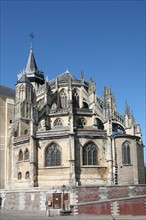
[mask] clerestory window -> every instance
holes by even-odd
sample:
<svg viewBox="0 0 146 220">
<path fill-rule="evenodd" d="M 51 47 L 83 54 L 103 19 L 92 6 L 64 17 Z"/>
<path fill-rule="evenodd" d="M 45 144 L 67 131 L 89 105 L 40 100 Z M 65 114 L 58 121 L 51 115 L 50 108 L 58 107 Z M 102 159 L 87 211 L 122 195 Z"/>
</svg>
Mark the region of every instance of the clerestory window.
<svg viewBox="0 0 146 220">
<path fill-rule="evenodd" d="M 61 166 L 61 154 L 59 146 L 54 143 L 52 143 L 46 148 L 45 153 L 45 166 Z"/>
<path fill-rule="evenodd" d="M 91 142 L 89 143 L 83 147 L 83 165 L 97 165 L 97 148 L 95 144 Z"/>
<path fill-rule="evenodd" d="M 127 164 L 131 164 L 130 148 L 129 142 L 125 141 L 127 142 L 123 143 L 122 148 L 122 163 L 126 165 Z"/>
</svg>

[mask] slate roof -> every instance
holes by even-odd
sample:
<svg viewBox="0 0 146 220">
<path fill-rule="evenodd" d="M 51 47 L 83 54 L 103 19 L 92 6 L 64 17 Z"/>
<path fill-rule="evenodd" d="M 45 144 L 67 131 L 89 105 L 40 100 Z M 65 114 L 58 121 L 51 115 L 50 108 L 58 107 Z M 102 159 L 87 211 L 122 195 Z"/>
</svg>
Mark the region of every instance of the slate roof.
<svg viewBox="0 0 146 220">
<path fill-rule="evenodd" d="M 27 76 L 25 75 L 27 74 L 23 74 L 17 82 L 17 84 L 20 83 L 26 83 L 31 84 Z"/>
<path fill-rule="evenodd" d="M 0 95 L 2 95 L 8 97 L 14 98 L 15 96 L 15 89 L 12 89 L 12 88 L 1 85 L 0 86 Z"/>
<path fill-rule="evenodd" d="M 57 82 L 65 81 L 68 82 L 70 77 L 72 80 L 77 80 L 77 78 L 72 75 L 69 71 L 67 71 L 59 75 L 55 78 L 54 78 L 48 82 L 50 83 L 48 84 L 51 84 L 55 82 L 56 80 L 57 77 Z"/>
<path fill-rule="evenodd" d="M 30 48 L 30 51 L 27 63 L 26 67 L 26 71 L 28 72 L 33 70 L 34 71 L 38 70 L 37 67 L 33 52 L 32 48 Z"/>
</svg>

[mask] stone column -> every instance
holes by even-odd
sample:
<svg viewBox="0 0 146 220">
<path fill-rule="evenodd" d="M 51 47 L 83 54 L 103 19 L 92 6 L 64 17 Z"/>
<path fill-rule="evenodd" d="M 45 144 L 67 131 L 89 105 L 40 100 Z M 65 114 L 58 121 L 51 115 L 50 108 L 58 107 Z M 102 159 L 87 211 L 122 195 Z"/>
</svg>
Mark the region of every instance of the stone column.
<svg viewBox="0 0 146 220">
<path fill-rule="evenodd" d="M 74 134 L 70 134 L 69 137 L 70 151 L 70 161 L 69 159 L 70 165 L 70 179 L 69 183 L 71 186 L 75 186 L 75 165 L 74 150 L 74 146 L 75 148 L 74 143 Z"/>
<path fill-rule="evenodd" d="M 108 170 L 109 174 L 108 175 L 108 183 L 109 185 L 113 185 L 113 166 L 112 151 L 112 142 L 111 137 L 108 136 L 107 139 L 107 144 L 106 142 L 107 148 L 107 156 Z"/>
</svg>

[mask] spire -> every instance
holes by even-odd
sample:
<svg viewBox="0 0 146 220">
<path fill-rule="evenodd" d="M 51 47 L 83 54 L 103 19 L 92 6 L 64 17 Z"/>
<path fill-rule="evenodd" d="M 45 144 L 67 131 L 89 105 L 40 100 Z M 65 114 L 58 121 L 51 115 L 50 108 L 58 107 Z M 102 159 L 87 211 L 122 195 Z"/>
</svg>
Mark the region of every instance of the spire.
<svg viewBox="0 0 146 220">
<path fill-rule="evenodd" d="M 26 71 L 27 75 L 29 73 L 35 72 L 34 71 L 38 70 L 37 67 L 34 56 L 32 47 L 31 46 L 30 51 L 27 63 L 26 67 Z"/>
<path fill-rule="evenodd" d="M 129 105 L 128 104 L 126 100 L 125 107 L 125 116 L 126 114 L 129 118 L 131 116 L 130 109 Z"/>
</svg>

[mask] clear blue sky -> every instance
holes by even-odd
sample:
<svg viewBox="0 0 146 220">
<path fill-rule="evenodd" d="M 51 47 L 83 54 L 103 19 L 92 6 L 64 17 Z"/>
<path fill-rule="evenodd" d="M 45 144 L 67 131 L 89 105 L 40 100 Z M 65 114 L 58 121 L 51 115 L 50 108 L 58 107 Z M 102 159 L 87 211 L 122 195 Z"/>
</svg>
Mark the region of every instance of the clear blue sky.
<svg viewBox="0 0 146 220">
<path fill-rule="evenodd" d="M 43 70 L 45 75 L 50 79 L 65 71 L 67 69 L 79 79 L 81 70 L 83 70 L 85 79 L 87 82 L 92 74 L 93 81 L 96 81 L 97 93 L 101 98 L 104 86 L 110 86 L 116 97 L 118 111 L 124 115 L 125 102 L 127 101 L 133 112 L 137 123 L 141 125 L 143 136 L 144 145 L 145 143 L 146 102 L 145 83 L 145 0 L 101 1 L 96 0 L 82 1 L 42 1 L 25 1 L 3 0 L 1 3 L 1 80 L 0 84 L 14 88 L 17 78 L 17 73 L 24 68 L 25 68 L 30 48 L 30 40 L 29 33 L 34 32 L 33 48 L 38 68 Z"/>
</svg>

